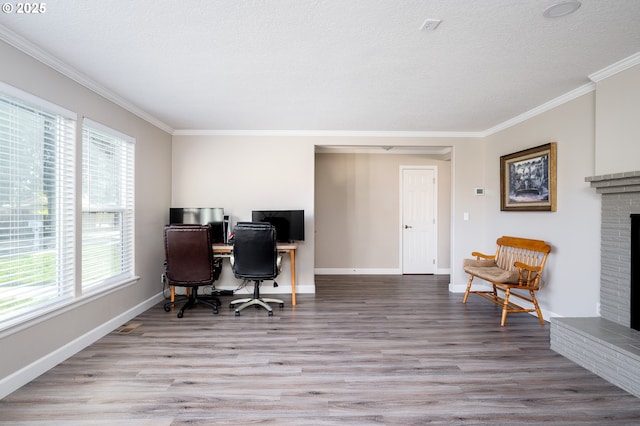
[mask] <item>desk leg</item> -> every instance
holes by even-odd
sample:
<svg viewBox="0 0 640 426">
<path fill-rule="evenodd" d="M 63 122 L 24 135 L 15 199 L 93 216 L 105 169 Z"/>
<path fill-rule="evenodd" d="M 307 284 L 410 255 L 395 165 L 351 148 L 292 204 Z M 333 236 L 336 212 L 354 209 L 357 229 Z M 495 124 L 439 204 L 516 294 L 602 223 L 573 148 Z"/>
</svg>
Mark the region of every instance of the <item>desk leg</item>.
<svg viewBox="0 0 640 426">
<path fill-rule="evenodd" d="M 295 251 L 297 250 L 290 250 L 291 273 L 291 283 L 292 289 L 291 287 L 292 297 L 292 305 L 295 306 L 296 304 L 296 281 L 295 260 Z"/>
<path fill-rule="evenodd" d="M 175 286 L 170 286 L 170 301 L 173 302 L 175 301 Z M 186 295 L 189 296 L 190 296 L 190 288 L 186 288 Z M 172 307 L 173 309 L 173 306 Z"/>
</svg>

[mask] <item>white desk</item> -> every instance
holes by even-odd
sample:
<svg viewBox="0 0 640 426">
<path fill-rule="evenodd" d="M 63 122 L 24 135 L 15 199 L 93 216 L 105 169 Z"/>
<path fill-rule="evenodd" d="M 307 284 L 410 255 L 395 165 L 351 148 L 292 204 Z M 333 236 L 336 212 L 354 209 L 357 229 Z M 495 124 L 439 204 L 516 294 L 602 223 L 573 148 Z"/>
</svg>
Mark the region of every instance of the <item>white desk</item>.
<svg viewBox="0 0 640 426">
<path fill-rule="evenodd" d="M 277 248 L 278 252 L 288 253 L 290 257 L 291 271 L 291 289 L 292 305 L 296 306 L 296 288 L 295 255 L 297 248 L 297 243 L 278 243 Z M 224 244 L 213 244 L 213 252 L 219 254 L 229 254 L 232 252 L 233 246 Z"/>
</svg>

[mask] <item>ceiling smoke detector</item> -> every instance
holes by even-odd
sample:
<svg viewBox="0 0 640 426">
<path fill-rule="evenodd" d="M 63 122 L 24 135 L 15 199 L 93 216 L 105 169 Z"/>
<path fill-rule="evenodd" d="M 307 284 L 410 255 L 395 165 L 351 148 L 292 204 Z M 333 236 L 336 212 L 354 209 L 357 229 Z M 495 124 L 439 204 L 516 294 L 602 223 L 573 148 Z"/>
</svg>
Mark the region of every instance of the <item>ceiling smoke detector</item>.
<svg viewBox="0 0 640 426">
<path fill-rule="evenodd" d="M 573 0 L 568 0 L 566 1 L 559 2 L 550 6 L 543 11 L 543 16 L 547 18 L 556 18 L 568 15 L 574 12 L 580 8 L 581 4 L 579 1 Z"/>
</svg>

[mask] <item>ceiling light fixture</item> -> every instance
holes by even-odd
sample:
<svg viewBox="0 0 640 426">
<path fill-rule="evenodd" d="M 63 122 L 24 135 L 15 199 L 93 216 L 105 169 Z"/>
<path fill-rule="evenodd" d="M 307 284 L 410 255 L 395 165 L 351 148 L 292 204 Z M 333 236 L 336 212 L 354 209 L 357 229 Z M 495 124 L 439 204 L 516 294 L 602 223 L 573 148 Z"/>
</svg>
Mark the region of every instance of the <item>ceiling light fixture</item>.
<svg viewBox="0 0 640 426">
<path fill-rule="evenodd" d="M 568 0 L 566 1 L 559 2 L 550 6 L 543 11 L 543 16 L 547 18 L 556 18 L 568 15 L 574 12 L 580 8 L 581 4 L 579 1 L 573 0 Z"/>
</svg>

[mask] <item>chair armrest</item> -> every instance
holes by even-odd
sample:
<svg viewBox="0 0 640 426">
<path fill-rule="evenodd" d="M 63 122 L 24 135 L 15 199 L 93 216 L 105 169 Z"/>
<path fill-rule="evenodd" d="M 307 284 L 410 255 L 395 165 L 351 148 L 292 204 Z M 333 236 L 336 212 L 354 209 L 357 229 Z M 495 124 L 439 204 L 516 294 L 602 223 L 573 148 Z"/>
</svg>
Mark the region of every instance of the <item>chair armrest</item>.
<svg viewBox="0 0 640 426">
<path fill-rule="evenodd" d="M 524 287 L 536 287 L 539 280 L 540 274 L 542 268 L 538 266 L 534 266 L 526 264 L 518 261 L 514 263 L 514 267 L 518 269 L 519 275 L 518 285 Z"/>
<path fill-rule="evenodd" d="M 471 255 L 476 257 L 478 259 L 482 258 L 485 259 L 494 259 L 495 257 L 495 255 L 489 255 L 474 251 Z"/>
</svg>

